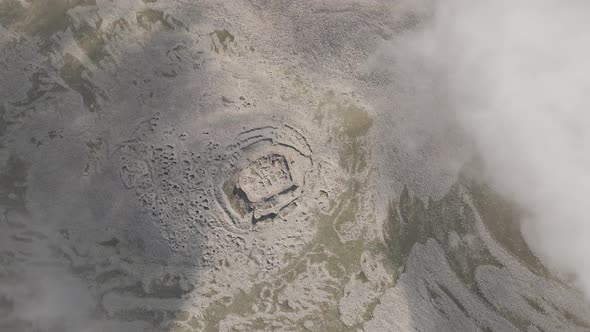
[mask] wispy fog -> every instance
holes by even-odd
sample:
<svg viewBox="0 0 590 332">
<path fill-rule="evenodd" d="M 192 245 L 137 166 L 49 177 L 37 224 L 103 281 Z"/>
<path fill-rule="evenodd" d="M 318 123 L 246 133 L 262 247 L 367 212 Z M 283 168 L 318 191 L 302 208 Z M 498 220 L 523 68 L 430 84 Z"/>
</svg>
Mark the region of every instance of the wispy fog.
<svg viewBox="0 0 590 332">
<path fill-rule="evenodd" d="M 420 2 L 406 3 L 402 6 L 412 14 L 425 18 L 420 25 L 393 41 L 387 51 L 393 60 L 393 70 L 401 81 L 400 86 L 416 93 L 415 98 L 437 99 L 441 112 L 456 120 L 466 132 L 484 163 L 488 180 L 499 192 L 524 208 L 528 216 L 522 225 L 523 233 L 533 250 L 551 266 L 574 276 L 586 294 L 590 296 L 590 221 L 588 215 L 590 192 L 590 34 L 590 3 L 585 1 L 513 0 L 488 1 L 480 0 L 451 0 L 431 4 Z"/>
</svg>

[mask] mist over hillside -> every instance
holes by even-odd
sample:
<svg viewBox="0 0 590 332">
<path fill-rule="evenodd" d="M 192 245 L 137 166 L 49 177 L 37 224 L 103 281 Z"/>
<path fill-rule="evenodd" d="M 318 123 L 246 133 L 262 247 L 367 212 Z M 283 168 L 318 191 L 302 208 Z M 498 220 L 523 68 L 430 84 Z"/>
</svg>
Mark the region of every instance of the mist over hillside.
<svg viewBox="0 0 590 332">
<path fill-rule="evenodd" d="M 590 331 L 589 281 L 584 200 L 589 190 L 585 98 L 589 6 L 580 1 L 430 1 L 328 0 L 324 1 L 0 0 L 0 331 L 503 331 Z"/>
</svg>

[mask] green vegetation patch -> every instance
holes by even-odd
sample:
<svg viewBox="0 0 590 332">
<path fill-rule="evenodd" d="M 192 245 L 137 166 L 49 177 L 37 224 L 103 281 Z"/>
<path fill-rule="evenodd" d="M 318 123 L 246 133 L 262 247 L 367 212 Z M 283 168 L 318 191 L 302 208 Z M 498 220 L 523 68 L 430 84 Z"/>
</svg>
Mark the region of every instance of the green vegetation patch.
<svg viewBox="0 0 590 332">
<path fill-rule="evenodd" d="M 211 49 L 217 53 L 220 53 L 221 50 L 225 51 L 229 50 L 230 43 L 234 42 L 235 38 L 233 34 L 231 34 L 228 30 L 224 29 L 222 30 L 215 30 L 210 34 L 212 38 L 212 42 Z"/>
<path fill-rule="evenodd" d="M 149 8 L 143 10 L 136 13 L 136 18 L 139 26 L 144 29 L 148 30 L 158 24 L 165 30 L 169 30 L 170 31 L 174 30 L 178 27 L 188 30 L 182 22 L 168 14 L 162 11 Z"/>
<path fill-rule="evenodd" d="M 328 127 L 340 142 L 340 157 L 339 161 L 340 165 L 351 173 L 358 173 L 365 169 L 367 156 L 366 143 L 364 139 L 372 125 L 373 121 L 367 111 L 355 104 L 344 98 L 338 98 L 333 91 L 328 91 L 319 105 L 315 116 L 315 120 L 319 125 Z"/>
<path fill-rule="evenodd" d="M 366 111 L 357 105 L 345 99 L 339 99 L 333 91 L 328 91 L 319 105 L 315 119 L 319 122 L 320 126 L 324 124 L 323 120 L 328 120 L 328 123 L 332 124 L 333 123 L 337 125 L 334 128 L 338 134 L 344 135 L 353 138 L 358 138 L 366 135 L 372 124 L 373 120 Z"/>
<path fill-rule="evenodd" d="M 398 202 L 391 201 L 389 208 L 388 219 L 384 225 L 385 249 L 389 266 L 396 272 L 403 268 L 411 250 L 416 243 L 425 243 L 429 239 L 435 239 L 445 251 L 451 267 L 464 282 L 471 287 L 476 288 L 476 283 L 474 277 L 475 269 L 481 265 L 489 265 L 500 266 L 499 262 L 493 257 L 479 237 L 475 228 L 475 213 L 463 199 L 460 185 L 456 184 L 441 200 L 429 200 L 427 205 L 420 199 L 412 195 L 407 187 L 403 189 Z"/>
<path fill-rule="evenodd" d="M 516 206 L 505 199 L 493 191 L 487 184 L 474 180 L 464 179 L 464 184 L 471 194 L 474 203 L 484 223 L 494 239 L 524 264 L 532 271 L 538 275 L 547 277 L 551 275 L 547 269 L 533 253 L 528 246 L 521 233 L 520 222 L 524 216 L 524 212 Z"/>
</svg>

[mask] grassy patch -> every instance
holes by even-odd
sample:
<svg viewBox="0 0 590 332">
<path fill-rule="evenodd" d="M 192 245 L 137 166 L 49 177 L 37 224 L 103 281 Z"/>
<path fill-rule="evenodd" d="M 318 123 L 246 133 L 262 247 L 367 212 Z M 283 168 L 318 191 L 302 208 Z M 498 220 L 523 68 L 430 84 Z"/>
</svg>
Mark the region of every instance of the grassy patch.
<svg viewBox="0 0 590 332">
<path fill-rule="evenodd" d="M 466 187 L 469 191 L 476 207 L 481 216 L 484 223 L 494 239 L 524 264 L 532 271 L 541 276 L 547 277 L 551 274 L 532 252 L 526 243 L 522 235 L 520 227 L 520 221 L 524 215 L 522 210 L 497 194 L 486 184 L 472 180 L 464 180 Z"/>
<path fill-rule="evenodd" d="M 224 29 L 222 30 L 215 30 L 211 33 L 212 39 L 212 48 L 216 53 L 220 53 L 220 50 L 227 51 L 228 51 L 230 43 L 234 42 L 235 38 L 233 34 L 231 34 L 228 30 Z M 213 37 L 214 35 L 217 39 L 217 41 Z"/>
<path fill-rule="evenodd" d="M 314 118 L 321 127 L 325 126 L 333 133 L 334 137 L 340 141 L 340 156 L 339 161 L 340 165 L 351 173 L 358 173 L 365 169 L 366 165 L 367 152 L 365 148 L 366 145 L 364 139 L 372 125 L 373 121 L 367 111 L 355 104 L 344 98 L 338 98 L 333 91 L 328 91 L 318 106 L 318 109 Z"/>
<path fill-rule="evenodd" d="M 385 251 L 388 258 L 388 263 L 393 271 L 399 271 L 404 265 L 411 250 L 416 243 L 424 243 L 429 239 L 435 239 L 446 252 L 450 266 L 468 286 L 477 287 L 474 278 L 475 269 L 481 265 L 494 265 L 499 266 L 499 264 L 489 252 L 477 234 L 474 211 L 462 200 L 460 186 L 456 184 L 441 200 L 430 200 L 427 204 L 412 195 L 407 187 L 403 189 L 398 202 L 391 201 L 389 208 L 388 219 L 384 226 L 385 244 Z M 457 243 L 452 246 L 449 238 L 452 234 L 456 234 Z M 470 241 L 465 241 L 465 237 L 470 237 Z"/>
<path fill-rule="evenodd" d="M 158 24 L 165 30 L 173 31 L 177 27 L 186 28 L 184 29 L 188 30 L 184 24 L 175 18 L 168 14 L 162 11 L 148 8 L 141 11 L 136 14 L 137 21 L 139 26 L 144 29 L 148 30 L 154 26 L 154 25 Z"/>
</svg>

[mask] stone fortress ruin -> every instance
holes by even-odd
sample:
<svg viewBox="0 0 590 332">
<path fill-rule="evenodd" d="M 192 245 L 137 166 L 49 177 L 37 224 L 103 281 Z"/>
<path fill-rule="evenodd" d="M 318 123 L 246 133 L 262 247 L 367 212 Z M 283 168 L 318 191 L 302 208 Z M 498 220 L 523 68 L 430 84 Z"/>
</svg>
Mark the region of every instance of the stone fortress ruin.
<svg viewBox="0 0 590 332">
<path fill-rule="evenodd" d="M 241 159 L 229 173 L 228 178 L 222 181 L 223 195 L 217 194 L 218 200 L 234 224 L 240 228 L 248 227 L 259 222 L 269 222 L 277 218 L 284 218 L 300 204 L 301 196 L 312 187 L 313 181 L 311 173 L 314 165 L 310 148 L 304 136 L 292 127 L 285 126 L 281 128 L 275 127 L 260 128 L 242 133 L 239 143 L 235 145 L 235 152 L 239 153 Z"/>
</svg>

